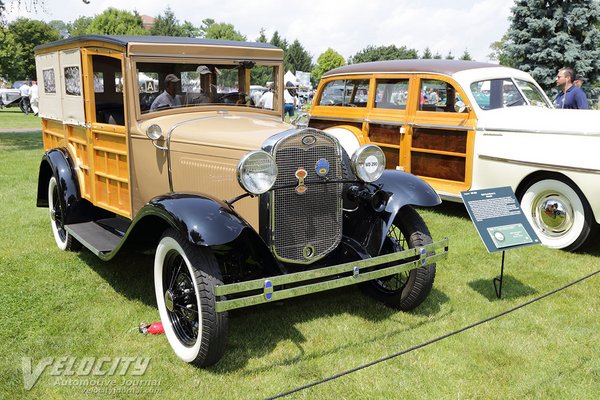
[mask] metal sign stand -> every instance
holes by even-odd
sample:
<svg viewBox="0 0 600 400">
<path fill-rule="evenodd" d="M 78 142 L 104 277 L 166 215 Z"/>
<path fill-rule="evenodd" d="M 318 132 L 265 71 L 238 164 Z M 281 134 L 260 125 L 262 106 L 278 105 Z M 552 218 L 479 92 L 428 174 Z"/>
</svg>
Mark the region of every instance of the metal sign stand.
<svg viewBox="0 0 600 400">
<path fill-rule="evenodd" d="M 505 251 L 502 251 L 502 252 L 501 273 L 499 278 L 497 277 L 493 279 L 493 283 L 496 294 L 498 299 L 502 298 L 501 297 L 502 290 L 503 276 L 504 269 Z"/>
</svg>

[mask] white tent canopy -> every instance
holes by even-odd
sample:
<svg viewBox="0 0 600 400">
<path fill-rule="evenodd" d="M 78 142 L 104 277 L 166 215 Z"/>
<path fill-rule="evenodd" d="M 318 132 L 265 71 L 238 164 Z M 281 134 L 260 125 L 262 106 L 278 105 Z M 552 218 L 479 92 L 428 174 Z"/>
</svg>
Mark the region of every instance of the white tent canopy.
<svg viewBox="0 0 600 400">
<path fill-rule="evenodd" d="M 284 76 L 284 83 L 291 82 L 295 85 L 293 86 L 298 86 L 299 82 L 295 75 L 290 71 L 287 71 Z"/>
</svg>

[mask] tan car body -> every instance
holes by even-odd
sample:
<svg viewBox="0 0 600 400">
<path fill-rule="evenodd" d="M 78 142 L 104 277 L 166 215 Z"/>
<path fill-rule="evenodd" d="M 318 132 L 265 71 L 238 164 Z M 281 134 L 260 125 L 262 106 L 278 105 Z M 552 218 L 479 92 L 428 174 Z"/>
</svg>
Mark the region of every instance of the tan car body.
<svg viewBox="0 0 600 400">
<path fill-rule="evenodd" d="M 140 113 L 136 62 L 218 62 L 225 63 L 237 60 L 256 60 L 274 66 L 277 73 L 282 75 L 283 52 L 279 48 L 239 46 L 227 42 L 193 41 L 179 43 L 175 40 L 158 43 L 146 37 L 127 37 L 117 40 L 105 37 L 87 36 L 36 48 L 36 56 L 40 86 L 40 112 L 45 150 L 65 145 L 77 163 L 76 167 L 82 196 L 93 204 L 132 219 L 143 205 L 156 196 L 169 191 L 168 171 L 164 152 L 156 148 L 145 133 L 149 125 L 156 124 L 173 130 L 172 140 L 173 170 L 181 169 L 183 173 L 175 173 L 174 190 L 186 192 L 198 192 L 202 187 L 206 192 L 214 193 L 222 200 L 230 199 L 243 193 L 236 180 L 236 166 L 242 155 L 250 150 L 259 148 L 264 139 L 291 127 L 282 123 L 281 87 L 276 85 L 273 110 L 252 109 L 247 112 L 241 107 L 203 105 L 197 119 L 190 117 L 190 108 L 147 114 Z M 98 55 L 112 58 L 120 63 L 123 80 L 122 100 L 124 107 L 124 124 L 98 122 L 96 104 L 104 99 L 94 93 L 94 65 L 92 57 Z M 64 94 L 66 83 L 61 71 L 70 66 L 81 68 L 81 94 L 77 96 Z M 241 214 L 257 229 L 258 211 L 256 199 L 243 199 L 238 207 Z M 54 94 L 45 90 L 43 71 L 53 69 L 57 89 Z M 240 80 L 240 91 L 249 91 L 249 81 Z M 197 144 L 202 144 L 200 153 L 186 150 L 191 144 L 198 150 Z M 215 132 L 223 140 L 214 145 Z M 194 177 L 209 177 L 205 182 Z"/>
</svg>

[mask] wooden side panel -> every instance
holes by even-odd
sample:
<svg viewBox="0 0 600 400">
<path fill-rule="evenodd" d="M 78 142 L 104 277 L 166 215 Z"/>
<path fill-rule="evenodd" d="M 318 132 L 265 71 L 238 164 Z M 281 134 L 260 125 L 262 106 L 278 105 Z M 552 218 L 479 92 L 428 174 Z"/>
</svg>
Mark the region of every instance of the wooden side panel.
<svg viewBox="0 0 600 400">
<path fill-rule="evenodd" d="M 124 216 L 130 217 L 131 213 L 129 187 L 129 177 L 126 134 L 124 129 L 108 129 L 104 130 L 96 126 L 93 131 L 94 164 L 95 168 L 94 175 L 94 186 L 96 198 L 96 204 L 104 208 Z"/>
<path fill-rule="evenodd" d="M 46 119 L 42 119 L 42 131 L 44 152 L 53 148 L 62 147 L 66 145 L 64 128 L 62 122 L 54 120 Z"/>
<path fill-rule="evenodd" d="M 413 130 L 412 147 L 415 148 L 461 153 L 466 153 L 467 149 L 467 131 L 453 131 L 433 129 L 416 128 Z"/>
<path fill-rule="evenodd" d="M 421 176 L 440 179 L 463 182 L 465 181 L 465 156 L 460 156 L 426 153 L 415 151 L 413 149 L 411 156 L 411 173 Z"/>
<path fill-rule="evenodd" d="M 89 142 L 87 137 L 88 133 L 88 129 L 82 127 L 70 125 L 65 125 L 65 130 L 67 138 L 67 146 L 71 154 L 77 162 L 76 171 L 78 171 L 78 175 L 82 197 L 92 201 L 91 184 L 91 180 L 90 149 Z"/>
</svg>

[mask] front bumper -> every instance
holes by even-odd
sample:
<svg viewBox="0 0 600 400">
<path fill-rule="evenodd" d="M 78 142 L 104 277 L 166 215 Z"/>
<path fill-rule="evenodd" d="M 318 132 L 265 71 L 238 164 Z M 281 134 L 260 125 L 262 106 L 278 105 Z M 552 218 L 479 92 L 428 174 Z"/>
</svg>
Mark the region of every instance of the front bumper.
<svg viewBox="0 0 600 400">
<path fill-rule="evenodd" d="M 448 237 L 437 242 L 399 252 L 313 270 L 237 283 L 215 286 L 215 294 L 218 299 L 216 303 L 216 312 L 224 312 L 230 310 L 319 292 L 342 287 L 409 271 L 435 262 L 440 259 L 446 259 L 448 252 Z M 230 296 L 235 298 L 219 300 L 223 296 Z M 293 287 L 285 287 L 292 284 Z"/>
</svg>

